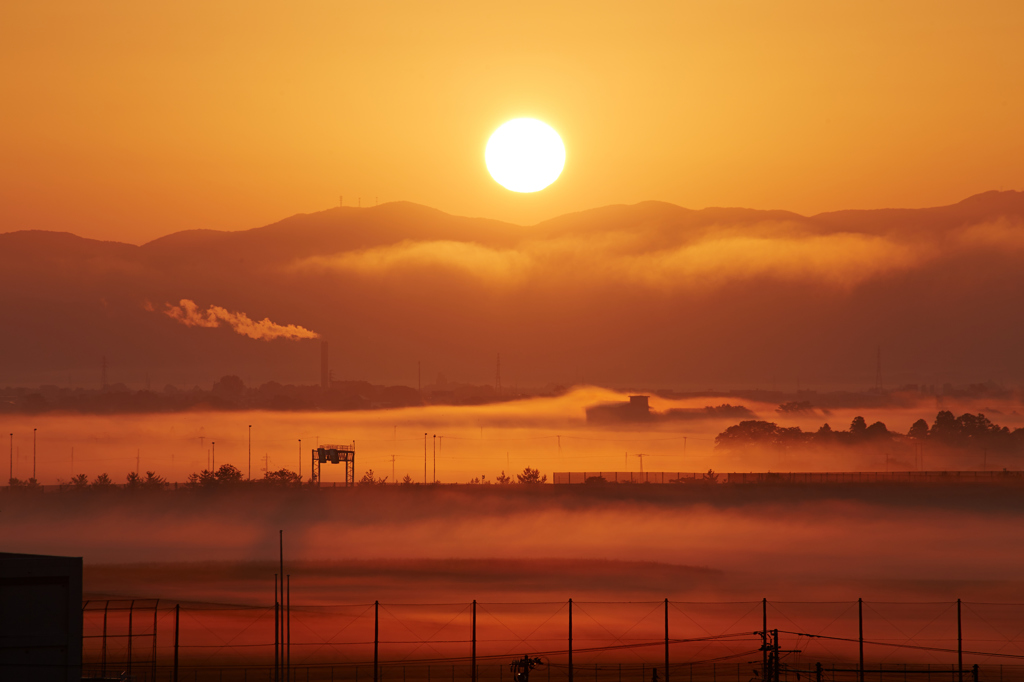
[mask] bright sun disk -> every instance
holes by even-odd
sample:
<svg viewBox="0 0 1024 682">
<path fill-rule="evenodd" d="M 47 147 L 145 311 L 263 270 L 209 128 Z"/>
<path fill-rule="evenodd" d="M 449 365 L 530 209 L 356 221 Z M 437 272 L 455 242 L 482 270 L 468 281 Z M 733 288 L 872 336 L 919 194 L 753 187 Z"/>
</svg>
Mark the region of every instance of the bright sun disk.
<svg viewBox="0 0 1024 682">
<path fill-rule="evenodd" d="M 506 122 L 491 135 L 485 151 L 485 159 L 488 170 L 496 182 L 513 192 L 528 193 L 540 191 L 554 182 L 562 172 L 565 161 L 565 148 L 557 132 L 547 124 L 532 118 L 519 118 Z"/>
</svg>

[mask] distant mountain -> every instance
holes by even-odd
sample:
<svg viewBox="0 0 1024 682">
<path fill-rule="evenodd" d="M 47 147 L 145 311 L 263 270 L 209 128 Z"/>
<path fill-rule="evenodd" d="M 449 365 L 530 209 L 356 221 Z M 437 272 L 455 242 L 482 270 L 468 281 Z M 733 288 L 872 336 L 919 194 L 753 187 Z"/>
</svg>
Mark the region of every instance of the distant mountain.
<svg viewBox="0 0 1024 682">
<path fill-rule="evenodd" d="M 108 357 L 108 379 L 133 386 L 209 384 L 223 374 L 237 374 L 247 381 L 319 382 L 319 343 L 314 340 L 253 340 L 230 329 L 186 326 L 162 312 L 182 298 L 249 317 L 314 330 L 328 340 L 335 377 L 415 386 L 418 361 L 422 363 L 424 384 L 442 372 L 452 381 L 493 382 L 497 353 L 502 353 L 502 382 L 528 384 L 591 382 L 676 387 L 871 385 L 875 380 L 876 349 L 881 346 L 886 383 L 1024 382 L 1024 321 L 1024 192 L 988 192 L 939 208 L 833 212 L 807 217 L 783 211 L 719 208 L 692 210 L 657 202 L 594 209 L 527 226 L 456 216 L 405 202 L 296 215 L 271 225 L 240 232 L 187 230 L 138 246 L 84 239 L 65 232 L 17 231 L 0 234 L 0 384 L 99 383 L 101 357 Z"/>
</svg>

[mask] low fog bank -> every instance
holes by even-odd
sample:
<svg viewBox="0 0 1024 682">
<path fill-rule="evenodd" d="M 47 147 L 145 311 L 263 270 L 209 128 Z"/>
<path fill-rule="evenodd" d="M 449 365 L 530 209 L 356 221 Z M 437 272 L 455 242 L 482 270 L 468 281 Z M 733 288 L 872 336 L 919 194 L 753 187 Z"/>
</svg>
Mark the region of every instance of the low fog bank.
<svg viewBox="0 0 1024 682">
<path fill-rule="evenodd" d="M 411 600 L 417 569 L 402 573 L 409 561 L 464 562 L 466 575 L 480 574 L 479 582 L 434 568 L 421 578 L 429 589 L 454 594 L 506 591 L 511 574 L 531 575 L 513 562 L 542 559 L 559 562 L 537 573 L 537 592 L 557 591 L 566 579 L 550 577 L 574 561 L 582 589 L 610 595 L 616 592 L 663 590 L 671 583 L 706 594 L 746 595 L 772 588 L 796 598 L 818 584 L 826 594 L 835 586 L 890 586 L 877 590 L 902 590 L 901 585 L 953 586 L 1016 583 L 1024 564 L 1024 501 L 1017 488 L 993 486 L 909 486 L 892 484 L 855 486 L 723 486 L 694 492 L 673 486 L 549 486 L 430 488 L 373 488 L 270 494 L 165 493 L 129 495 L 75 494 L 3 495 L 0 540 L 5 550 L 84 556 L 87 567 L 108 564 L 230 562 L 234 565 L 276 559 L 278 529 L 284 529 L 289 562 L 376 562 L 391 569 L 349 572 L 338 582 L 341 599 L 376 591 Z M 636 579 L 609 579 L 599 562 L 627 562 L 673 566 L 667 579 L 661 569 L 626 567 L 621 572 Z M 129 581 L 88 585 L 89 590 L 129 592 Z M 217 601 L 216 588 L 200 587 L 194 598 Z M 514 582 L 511 594 L 534 589 Z M 193 568 L 168 568 L 188 575 Z"/>
<path fill-rule="evenodd" d="M 105 472 L 114 483 L 123 483 L 130 472 L 153 471 L 170 482 L 184 482 L 190 474 L 224 464 L 236 466 L 246 477 L 256 478 L 285 468 L 309 479 L 311 450 L 316 444 L 356 442 L 356 478 L 371 470 L 390 484 L 409 476 L 413 481 L 436 480 L 446 483 L 467 483 L 475 478 L 495 479 L 501 472 L 512 474 L 530 466 L 549 476 L 555 471 L 794 471 L 873 471 L 927 469 L 991 470 L 1024 468 L 1022 457 L 996 452 L 901 451 L 883 447 L 814 450 L 756 449 L 729 452 L 715 448 L 715 437 L 738 421 L 711 411 L 708 418 L 609 424 L 587 423 L 587 406 L 628 400 L 627 394 L 585 385 L 558 396 L 474 406 L 437 405 L 399 409 L 339 412 L 206 411 L 131 416 L 55 414 L 6 415 L 1 433 L 14 433 L 9 446 L 13 476 L 25 481 L 34 473 L 39 482 L 49 486 L 84 474 L 91 480 Z M 781 427 L 817 431 L 827 422 L 835 430 L 848 428 L 859 415 L 870 425 L 881 421 L 893 433 L 906 434 L 919 418 L 932 423 L 939 409 L 962 413 L 985 413 L 994 423 L 1013 428 L 1021 426 L 1023 407 L 1013 398 L 954 396 L 937 405 L 934 398 L 909 396 L 898 404 L 853 407 L 789 406 L 754 400 L 732 401 L 758 419 L 775 422 Z M 722 396 L 652 397 L 649 406 L 657 413 L 699 414 L 726 401 Z M 342 481 L 341 466 L 323 469 L 326 482 Z"/>
</svg>

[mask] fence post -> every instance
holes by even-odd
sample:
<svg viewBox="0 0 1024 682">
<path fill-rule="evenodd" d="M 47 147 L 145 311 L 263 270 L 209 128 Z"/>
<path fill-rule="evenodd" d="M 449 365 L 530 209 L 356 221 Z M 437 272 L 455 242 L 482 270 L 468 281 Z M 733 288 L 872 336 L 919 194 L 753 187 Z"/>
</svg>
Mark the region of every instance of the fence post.
<svg viewBox="0 0 1024 682">
<path fill-rule="evenodd" d="M 979 667 L 977 663 L 972 666 L 972 674 L 973 682 L 979 682 Z"/>
<path fill-rule="evenodd" d="M 865 673 L 864 668 L 864 646 L 863 623 L 862 598 L 858 598 L 858 612 L 859 634 L 859 659 L 858 678 L 859 682 L 864 682 L 864 677 Z"/>
<path fill-rule="evenodd" d="M 477 601 L 473 599 L 472 606 L 472 631 L 471 674 L 471 682 L 477 682 L 476 659 L 476 628 L 477 606 Z"/>
<path fill-rule="evenodd" d="M 961 601 L 958 597 L 957 602 L 957 616 L 958 638 L 958 682 L 963 682 L 963 671 L 962 648 L 962 633 L 961 610 Z"/>
<path fill-rule="evenodd" d="M 572 657 L 573 649 L 572 607 L 573 601 L 570 597 L 568 604 L 569 609 L 568 616 L 568 682 L 573 682 L 573 661 Z"/>
<path fill-rule="evenodd" d="M 179 630 L 180 604 L 176 604 L 175 609 L 174 643 L 173 664 L 173 682 L 178 682 L 179 649 Z"/>
<path fill-rule="evenodd" d="M 665 649 L 664 653 L 665 657 L 664 666 L 664 682 L 669 682 L 669 664 L 670 660 L 669 643 L 669 603 L 667 598 L 664 599 L 664 645 Z"/>
<path fill-rule="evenodd" d="M 373 681 L 378 682 L 378 657 L 379 635 L 379 601 L 375 601 L 374 608 L 375 617 L 374 626 L 374 660 Z"/>
<path fill-rule="evenodd" d="M 280 604 L 278 594 L 278 577 L 275 573 L 275 589 L 274 612 L 274 625 L 275 629 L 274 638 L 274 678 L 275 682 L 280 682 L 280 673 L 281 669 L 280 662 Z"/>
<path fill-rule="evenodd" d="M 290 574 L 286 579 L 286 603 L 285 610 L 286 614 L 285 619 L 286 624 L 285 641 L 286 641 L 285 648 L 285 660 L 286 680 L 291 681 L 293 677 L 291 673 L 290 658 L 290 646 L 291 642 L 290 633 Z"/>
</svg>

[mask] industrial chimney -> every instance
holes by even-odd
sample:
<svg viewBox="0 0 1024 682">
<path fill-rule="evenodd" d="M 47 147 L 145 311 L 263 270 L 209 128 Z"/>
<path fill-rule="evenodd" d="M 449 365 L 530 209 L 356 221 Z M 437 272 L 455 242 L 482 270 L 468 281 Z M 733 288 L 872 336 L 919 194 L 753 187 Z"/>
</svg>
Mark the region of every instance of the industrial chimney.
<svg viewBox="0 0 1024 682">
<path fill-rule="evenodd" d="M 323 339 L 321 341 L 321 385 L 323 390 L 330 389 L 329 355 L 328 350 L 328 344 L 327 340 Z"/>
</svg>

